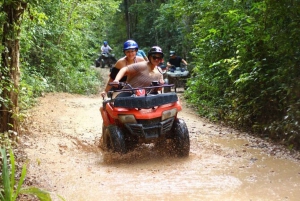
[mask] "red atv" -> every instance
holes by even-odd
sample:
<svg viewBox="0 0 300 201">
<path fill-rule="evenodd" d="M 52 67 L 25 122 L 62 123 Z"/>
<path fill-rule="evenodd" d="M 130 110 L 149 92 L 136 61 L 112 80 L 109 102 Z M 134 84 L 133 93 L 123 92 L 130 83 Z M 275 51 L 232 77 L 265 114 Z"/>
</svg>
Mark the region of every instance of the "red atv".
<svg viewBox="0 0 300 201">
<path fill-rule="evenodd" d="M 175 155 L 182 157 L 186 157 L 189 155 L 190 145 L 189 134 L 187 126 L 183 119 L 177 118 L 177 114 L 182 108 L 179 100 L 177 94 L 173 92 L 167 93 L 160 93 L 157 91 L 163 87 L 169 87 L 172 85 L 159 85 L 158 82 L 153 82 L 151 87 L 132 88 L 129 84 L 124 83 L 120 83 L 121 88 L 122 87 L 128 88 L 109 91 L 107 99 L 103 101 L 103 105 L 100 109 L 103 121 L 102 130 L 102 147 L 108 151 L 117 152 L 122 154 L 126 153 L 131 149 L 142 143 L 157 143 L 166 142 L 167 138 L 173 140 Z M 127 93 L 129 95 L 119 97 L 115 95 Z"/>
</svg>

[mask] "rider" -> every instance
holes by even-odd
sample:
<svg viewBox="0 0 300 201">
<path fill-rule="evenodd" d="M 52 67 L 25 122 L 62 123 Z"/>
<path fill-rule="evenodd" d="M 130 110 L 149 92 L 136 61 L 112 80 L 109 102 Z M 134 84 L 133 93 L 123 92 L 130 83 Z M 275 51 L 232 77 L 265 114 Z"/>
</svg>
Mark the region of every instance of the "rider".
<svg viewBox="0 0 300 201">
<path fill-rule="evenodd" d="M 101 47 L 101 52 L 102 54 L 105 53 L 109 54 L 112 50 L 113 49 L 109 46 L 107 41 L 104 41 L 102 46 Z"/>
<path fill-rule="evenodd" d="M 167 67 L 170 68 L 171 66 L 177 68 L 175 67 L 179 67 L 181 66 L 181 62 L 185 64 L 186 65 L 188 65 L 186 61 L 182 58 L 181 57 L 176 55 L 175 51 L 170 51 L 170 57 L 167 63 Z"/>
<path fill-rule="evenodd" d="M 139 48 L 137 43 L 133 40 L 128 40 L 124 42 L 123 47 L 123 51 L 125 55 L 125 56 L 117 61 L 115 65 L 111 70 L 111 72 L 109 76 L 109 79 L 103 92 L 101 92 L 101 96 L 104 97 L 111 88 L 111 86 L 107 84 L 111 82 L 114 80 L 120 69 L 131 64 L 139 62 L 146 61 L 141 57 L 136 57 L 136 54 Z M 125 82 L 126 80 L 126 76 L 125 76 L 119 81 Z"/>
<path fill-rule="evenodd" d="M 148 59 L 144 51 L 140 49 L 137 51 L 137 56 L 143 57 L 145 61 L 148 61 Z"/>
<path fill-rule="evenodd" d="M 163 61 L 164 54 L 162 50 L 159 46 L 154 46 L 149 50 L 148 55 L 148 61 L 132 64 L 121 69 L 115 78 L 114 81 L 115 84 L 118 84 L 122 77 L 126 75 L 127 77 L 127 81 L 125 81 L 133 87 L 133 88 L 140 87 L 147 87 L 151 85 L 153 81 L 159 81 L 160 84 L 164 84 L 164 83 L 163 77 L 161 69 L 157 66 Z"/>
</svg>

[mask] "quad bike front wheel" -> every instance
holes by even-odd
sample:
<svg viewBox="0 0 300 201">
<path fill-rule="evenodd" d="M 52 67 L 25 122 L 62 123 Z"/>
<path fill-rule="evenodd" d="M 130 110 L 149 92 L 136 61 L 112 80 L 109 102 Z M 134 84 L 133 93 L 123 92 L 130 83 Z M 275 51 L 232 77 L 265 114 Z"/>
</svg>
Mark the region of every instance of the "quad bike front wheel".
<svg viewBox="0 0 300 201">
<path fill-rule="evenodd" d="M 105 68 L 105 65 L 106 63 L 104 59 L 101 59 L 101 68 Z"/>
<path fill-rule="evenodd" d="M 121 129 L 118 127 L 114 125 L 109 125 L 111 126 L 105 127 L 104 124 L 102 129 L 103 129 L 102 133 L 103 137 L 103 145 L 105 149 L 110 150 L 113 152 L 118 152 L 116 153 L 124 154 L 126 153 L 126 149 L 124 135 Z"/>
<path fill-rule="evenodd" d="M 173 128 L 173 134 L 174 134 L 173 138 L 176 155 L 180 157 L 185 157 L 189 156 L 190 146 L 190 142 L 188 129 L 186 123 L 181 119 L 177 119 L 174 121 Z"/>
<path fill-rule="evenodd" d="M 108 133 L 107 133 L 108 131 L 106 126 L 102 123 L 102 135 L 100 139 L 100 147 L 101 147 L 106 151 L 110 150 L 111 148 L 110 141 L 109 143 L 108 137 Z"/>
<path fill-rule="evenodd" d="M 96 69 L 98 66 L 99 68 L 101 64 L 97 58 L 95 61 L 95 65 Z"/>
</svg>

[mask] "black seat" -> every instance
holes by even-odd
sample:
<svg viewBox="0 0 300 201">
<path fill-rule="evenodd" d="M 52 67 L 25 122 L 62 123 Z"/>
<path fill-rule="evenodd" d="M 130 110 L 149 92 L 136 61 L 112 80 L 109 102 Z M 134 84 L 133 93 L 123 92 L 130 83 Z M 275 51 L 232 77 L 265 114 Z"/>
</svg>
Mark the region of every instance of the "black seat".
<svg viewBox="0 0 300 201">
<path fill-rule="evenodd" d="M 163 104 L 173 103 L 178 101 L 178 98 L 176 93 L 164 93 L 166 94 L 149 95 L 145 96 L 131 97 L 118 97 L 115 99 L 114 100 L 114 105 L 115 107 L 132 108 L 152 108 L 156 106 L 165 105 Z"/>
</svg>

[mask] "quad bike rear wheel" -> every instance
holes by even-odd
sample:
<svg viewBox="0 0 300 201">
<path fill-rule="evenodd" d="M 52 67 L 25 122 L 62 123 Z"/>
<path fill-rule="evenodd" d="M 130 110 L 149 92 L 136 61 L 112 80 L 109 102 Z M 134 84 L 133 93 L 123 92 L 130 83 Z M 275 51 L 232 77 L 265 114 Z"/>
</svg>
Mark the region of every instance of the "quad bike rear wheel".
<svg viewBox="0 0 300 201">
<path fill-rule="evenodd" d="M 173 128 L 173 134 L 174 134 L 173 138 L 175 150 L 177 156 L 182 157 L 187 157 L 189 156 L 190 146 L 190 142 L 188 129 L 186 123 L 181 119 L 177 119 L 174 121 Z"/>
<path fill-rule="evenodd" d="M 126 153 L 126 149 L 124 135 L 121 129 L 118 127 L 114 125 L 109 125 L 111 126 L 106 127 L 103 125 L 102 129 L 103 129 L 102 133 L 103 137 L 103 145 L 105 149 L 110 150 L 113 152 L 118 152 L 116 153 L 124 154 Z"/>
</svg>

